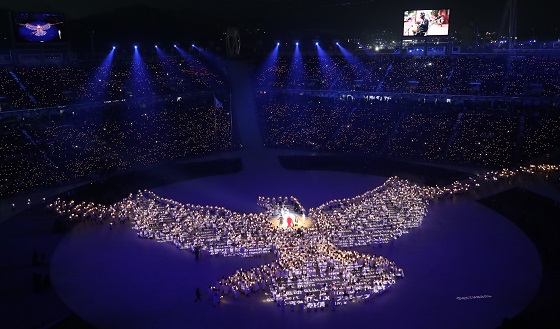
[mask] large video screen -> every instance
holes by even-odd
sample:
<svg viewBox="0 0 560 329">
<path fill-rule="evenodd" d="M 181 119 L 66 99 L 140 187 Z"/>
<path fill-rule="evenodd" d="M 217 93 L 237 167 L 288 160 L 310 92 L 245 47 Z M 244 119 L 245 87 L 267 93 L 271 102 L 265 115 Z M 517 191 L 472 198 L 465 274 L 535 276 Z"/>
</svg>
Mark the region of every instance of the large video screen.
<svg viewBox="0 0 560 329">
<path fill-rule="evenodd" d="M 64 15 L 56 13 L 44 13 L 12 12 L 11 15 L 14 33 L 14 41 L 17 43 L 55 42 L 65 41 L 64 27 L 65 23 Z"/>
<path fill-rule="evenodd" d="M 403 36 L 408 37 L 437 36 L 447 36 L 449 33 L 449 23 L 450 9 L 427 9 L 425 10 L 408 10 L 404 12 Z"/>
</svg>

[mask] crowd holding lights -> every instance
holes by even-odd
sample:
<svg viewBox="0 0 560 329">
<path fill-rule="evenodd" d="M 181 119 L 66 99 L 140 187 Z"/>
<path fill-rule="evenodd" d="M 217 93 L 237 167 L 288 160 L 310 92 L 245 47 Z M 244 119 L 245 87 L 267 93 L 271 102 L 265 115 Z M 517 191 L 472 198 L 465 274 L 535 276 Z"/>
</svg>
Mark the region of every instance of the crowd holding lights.
<svg viewBox="0 0 560 329">
<path fill-rule="evenodd" d="M 388 103 L 381 101 L 377 105 L 374 112 L 367 106 L 353 107 L 345 123 L 330 140 L 328 144 L 324 146 L 327 150 L 337 152 L 341 151 L 346 153 L 370 155 L 376 155 L 384 146 L 384 142 L 390 133 L 392 128 L 396 125 L 399 119 L 398 113 L 393 111 Z"/>
<path fill-rule="evenodd" d="M 1 105 L 3 110 L 17 109 L 26 108 L 31 108 L 35 106 L 35 105 L 29 97 L 27 90 L 20 85 L 20 81 L 11 70 L 5 67 L 0 67 L 0 95 L 5 99 L 1 99 L 2 104 Z"/>
<path fill-rule="evenodd" d="M 133 76 L 130 62 L 116 62 L 105 67 L 83 64 L 79 65 L 15 67 L 10 69 L 0 67 L 0 95 L 5 97 L 3 109 L 27 109 L 69 105 L 127 98 L 131 95 L 142 97 L 162 96 L 227 88 L 226 79 L 221 68 L 211 67 L 198 57 L 191 56 L 187 58 L 179 57 L 167 57 L 158 61 L 147 61 L 142 64 L 136 63 L 131 64 L 145 66 L 145 74 Z M 95 80 L 90 79 L 94 74 L 105 75 L 107 79 Z M 153 93 L 146 93 L 149 89 Z"/>
<path fill-rule="evenodd" d="M 384 292 L 404 276 L 404 271 L 393 262 L 381 256 L 359 253 L 348 248 L 389 243 L 419 226 L 425 217 L 431 200 L 475 190 L 483 185 L 520 175 L 532 175 L 560 170 L 560 165 L 541 164 L 488 172 L 444 187 L 421 186 L 393 176 L 382 185 L 357 197 L 332 200 L 308 211 L 308 219 L 314 223 L 309 226 L 277 226 L 272 224 L 271 218 L 278 215 L 280 209 L 287 206 L 305 213 L 304 209 L 295 197 L 264 198 L 259 196 L 258 202 L 266 211 L 256 214 L 236 213 L 222 207 L 185 204 L 167 198 L 163 198 L 148 190 L 140 191 L 110 206 L 58 199 L 47 206 L 71 220 L 107 223 L 112 227 L 115 223 L 131 221 L 139 237 L 173 244 L 178 248 L 190 250 L 199 255 L 239 256 L 250 257 L 273 253 L 277 257 L 271 263 L 248 269 L 239 269 L 229 276 L 224 276 L 208 287 L 208 295 L 216 305 L 224 296 L 236 299 L 243 295 L 248 296 L 260 291 L 270 293 L 271 299 L 281 307 L 308 311 L 329 308 L 333 310 L 338 306 L 354 302 L 366 302 Z"/>
<path fill-rule="evenodd" d="M 502 55 L 490 56 L 456 56 L 406 57 L 393 55 L 361 56 L 347 61 L 343 56 L 331 57 L 328 65 L 317 56 L 284 56 L 278 57 L 256 77 L 262 92 L 257 98 L 265 144 L 274 147 L 285 147 L 379 156 L 387 156 L 391 158 L 436 161 L 481 166 L 505 166 L 529 160 L 552 151 L 560 145 L 558 134 L 558 114 L 543 110 L 539 102 L 533 105 L 515 104 L 508 100 L 468 99 L 469 95 L 478 96 L 535 96 L 558 97 L 557 73 L 560 68 L 560 62 L 556 58 L 525 56 L 511 58 Z M 354 90 L 391 93 L 423 93 L 424 101 L 354 101 L 345 103 L 330 96 L 307 96 L 322 90 L 334 90 L 340 92 Z M 449 101 L 426 101 L 425 94 L 444 95 L 463 95 L 466 99 Z M 283 96 L 282 90 L 297 91 L 298 95 Z M 544 86 L 535 91 L 529 85 Z M 294 67 L 300 67 L 302 72 L 294 72 Z M 523 90 L 516 86 L 524 85 Z"/>
<path fill-rule="evenodd" d="M 0 119 L 3 126 L 0 141 L 2 167 L 0 171 L 0 196 L 19 194 L 38 188 L 71 182 L 76 179 L 90 178 L 173 159 L 180 159 L 237 147 L 238 143 L 232 140 L 231 116 L 224 107 L 215 109 L 212 105 L 212 96 L 209 91 L 221 98 L 222 103 L 227 103 L 227 97 L 221 96 L 228 88 L 223 68 L 210 65 L 194 53 L 181 57 L 167 57 L 158 61 L 145 61 L 144 74 L 134 74 L 130 62 L 117 60 L 107 65 L 20 66 L 0 69 L 0 108 L 5 112 Z M 181 95 L 186 102 L 174 104 L 166 99 L 177 99 L 169 95 Z M 196 93 L 207 95 L 196 100 Z M 32 109 L 27 111 L 8 112 L 23 109 Z"/>
<path fill-rule="evenodd" d="M 501 95 L 506 87 L 505 80 L 507 73 L 507 57 L 503 56 L 491 57 L 473 56 L 467 57 L 458 57 L 451 65 L 453 70 L 447 92 L 451 94 L 484 95 L 490 96 Z M 473 82 L 481 84 L 472 84 Z"/>
<path fill-rule="evenodd" d="M 375 55 L 355 55 L 351 61 L 340 55 L 291 57 L 284 55 L 278 57 L 256 77 L 259 87 L 287 89 L 352 90 L 460 95 L 513 96 L 533 96 L 556 97 L 560 94 L 560 89 L 557 79 L 560 68 L 560 59 L 529 56 L 510 58 L 506 56 L 458 56 L 406 57 L 395 55 Z M 110 99 L 121 99 L 129 93 L 134 95 L 153 96 L 146 94 L 147 85 L 155 95 L 166 95 L 225 87 L 227 80 L 221 68 L 211 67 L 194 52 L 187 57 L 167 56 L 158 60 L 144 60 L 147 74 L 138 78 L 132 77 L 131 63 L 116 61 L 105 67 L 84 64 L 52 66 L 17 66 L 12 68 L 0 67 L 0 96 L 5 97 L 3 109 L 24 109 L 66 105 Z M 93 81 L 89 78 L 99 71 L 104 71 L 108 79 Z M 300 61 L 301 72 L 291 72 L 292 61 Z"/>
<path fill-rule="evenodd" d="M 424 159 L 430 161 L 443 161 L 445 158 L 445 154 L 447 146 L 456 118 L 447 113 L 442 113 L 439 111 L 428 111 L 424 112 L 414 112 L 406 113 L 392 138 L 388 141 L 386 153 L 388 157 L 402 159 Z"/>
<path fill-rule="evenodd" d="M 556 117 L 549 117 L 545 116 L 535 117 L 527 116 L 525 119 L 525 143 L 521 146 L 523 147 L 522 154 L 525 161 L 544 154 L 558 145 L 558 141 L 560 137 L 560 118 Z"/>
<path fill-rule="evenodd" d="M 41 149 L 28 138 L 19 130 L 5 127 L 5 129 L 0 135 L 0 162 L 3 164 L 0 167 L 0 196 L 24 193 L 35 187 L 55 184 L 64 179 L 63 173 L 50 161 L 44 155 Z"/>
<path fill-rule="evenodd" d="M 539 105 L 514 105 L 506 103 L 466 102 L 452 103 L 400 98 L 349 99 L 323 96 L 302 92 L 296 95 L 279 92 L 257 94 L 257 107 L 266 146 L 278 148 L 291 148 L 391 158 L 395 159 L 435 161 L 446 163 L 496 167 L 510 166 L 553 151 L 560 146 L 559 113 L 553 110 L 548 111 Z M 496 112 L 495 107 L 504 109 Z"/>
<path fill-rule="evenodd" d="M 491 164 L 502 166 L 511 163 L 512 159 L 515 155 L 515 143 L 518 132 L 518 127 L 519 119 L 514 116 L 510 116 L 503 114 L 498 115 L 490 113 L 462 113 L 461 119 L 461 123 L 457 128 L 457 137 L 454 142 L 450 144 L 449 158 L 454 161 L 463 162 L 480 163 L 484 165 Z"/>
<path fill-rule="evenodd" d="M 186 102 L 163 101 L 144 108 L 128 107 L 127 103 L 113 103 L 88 108 L 80 107 L 74 112 L 45 111 L 43 115 L 26 117 L 24 121 L 9 121 L 0 135 L 0 155 L 3 165 L 0 169 L 0 196 L 11 195 L 50 185 L 70 183 L 78 179 L 93 178 L 154 164 L 163 161 L 190 158 L 217 151 L 230 150 L 238 147 L 239 143 L 232 140 L 230 116 L 225 108 L 213 108 L 211 95 L 190 97 Z"/>
<path fill-rule="evenodd" d="M 394 59 L 389 56 L 383 56 L 381 57 L 367 57 L 358 59 L 347 63 L 342 70 L 333 85 L 333 89 L 340 90 L 363 90 L 376 91 L 382 88 L 381 83 L 384 79 L 389 67 Z"/>
<path fill-rule="evenodd" d="M 430 93 L 440 94 L 445 92 L 445 88 L 447 85 L 450 73 L 450 63 L 451 61 L 449 57 L 427 57 L 421 59 L 410 57 L 399 57 L 394 60 L 388 73 L 381 86 L 380 91 L 403 92 Z"/>
<path fill-rule="evenodd" d="M 398 91 L 408 84 L 413 72 L 422 75 L 414 92 L 440 91 L 448 94 L 519 95 L 535 94 L 521 85 L 542 85 L 541 96 L 558 96 L 557 74 L 560 64 L 557 59 L 530 56 L 506 57 L 502 56 L 404 57 L 391 55 L 365 56 L 349 61 L 342 56 L 330 56 L 329 64 L 315 56 L 292 57 L 283 55 L 255 77 L 263 92 L 257 96 L 257 111 L 266 146 L 353 154 L 409 160 L 422 160 L 478 166 L 506 166 L 529 161 L 553 151 L 560 145 L 559 113 L 551 106 L 538 103 L 520 104 L 513 101 L 463 97 L 452 102 L 426 100 L 426 94 L 403 99 L 401 94 L 366 99 L 325 97 L 313 93 L 317 88 L 339 95 L 348 89 L 373 90 L 388 92 Z M 18 194 L 40 187 L 127 170 L 136 166 L 234 148 L 238 143 L 231 140 L 231 115 L 221 108 L 215 118 L 207 103 L 190 102 L 193 113 L 182 113 L 179 109 L 186 105 L 150 105 L 135 112 L 127 105 L 107 104 L 100 107 L 120 108 L 122 117 L 90 118 L 87 110 L 98 111 L 101 100 L 136 101 L 132 95 L 146 96 L 148 100 L 160 99 L 197 92 L 217 92 L 227 87 L 224 71 L 207 66 L 201 57 L 170 57 L 157 61 L 145 60 L 146 74 L 132 78 L 131 62 L 114 61 L 108 66 L 74 65 L 0 68 L 0 105 L 2 109 L 0 144 L 2 165 L 0 169 L 0 196 Z M 10 114 L 9 109 L 42 108 L 37 110 Z M 301 67 L 301 72 L 295 72 L 294 67 Z M 471 81 L 482 82 L 472 87 Z M 96 80 L 92 76 L 108 76 Z M 227 96 L 219 99 L 227 103 Z"/>
<path fill-rule="evenodd" d="M 546 58 L 531 56 L 522 56 L 511 59 L 510 68 L 506 79 L 507 83 L 507 87 L 504 94 L 512 96 L 521 96 L 527 94 L 532 95 L 532 94 L 550 97 L 560 94 L 560 85 L 558 82 L 558 77 L 560 70 L 560 64 L 557 60 L 553 60 Z"/>
<path fill-rule="evenodd" d="M 264 69 L 264 73 L 260 74 L 256 78 L 260 86 L 279 88 L 292 89 L 308 88 L 315 89 L 332 89 L 333 85 L 336 81 L 340 71 L 346 66 L 346 60 L 342 57 L 332 57 L 327 60 L 323 60 L 316 56 L 312 57 L 306 57 L 303 59 L 284 56 L 279 56 L 271 66 Z M 294 66 L 300 66 L 303 72 L 292 72 L 291 67 Z M 291 60 L 298 61 L 297 65 Z"/>
<path fill-rule="evenodd" d="M 521 58 L 510 58 L 506 55 L 484 56 L 467 55 L 451 57 L 447 56 L 412 57 L 395 54 L 370 56 L 361 54 L 347 60 L 344 56 L 329 55 L 328 60 L 322 60 L 321 56 L 306 55 L 302 57 L 284 55 L 277 57 L 275 61 L 264 68 L 256 78 L 261 88 L 333 90 L 361 90 L 373 92 L 397 92 L 458 95 L 552 97 L 560 96 L 560 89 L 557 79 L 560 68 L 560 59 L 548 57 L 518 56 Z M 301 61 L 301 74 L 295 75 L 290 68 L 293 60 Z"/>
</svg>

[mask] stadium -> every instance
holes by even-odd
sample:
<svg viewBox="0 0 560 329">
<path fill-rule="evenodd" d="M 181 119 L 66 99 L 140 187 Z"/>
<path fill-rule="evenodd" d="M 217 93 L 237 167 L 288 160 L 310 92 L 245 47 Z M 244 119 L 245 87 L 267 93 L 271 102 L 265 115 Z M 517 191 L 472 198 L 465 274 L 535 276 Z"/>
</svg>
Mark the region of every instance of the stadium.
<svg viewBox="0 0 560 329">
<path fill-rule="evenodd" d="M 0 33 L 7 36 L 0 49 L 0 222 L 2 269 L 0 325 L 4 328 L 263 328 L 314 327 L 482 328 L 554 328 L 560 324 L 557 315 L 560 189 L 560 53 L 557 27 L 544 38 L 520 34 L 528 16 L 514 0 L 487 14 L 501 19 L 500 34 L 479 31 L 484 25 L 458 30 L 468 17 L 458 5 L 416 4 L 379 8 L 371 1 L 242 1 L 240 8 L 218 0 L 204 6 L 162 11 L 138 5 L 70 20 L 62 10 L 13 6 L 1 12 L 8 18 Z M 389 20 L 380 19 L 381 31 L 364 33 L 363 9 Z M 292 13 L 290 26 L 266 23 L 279 12 Z M 333 15 L 350 14 L 348 22 L 335 27 Z"/>
</svg>

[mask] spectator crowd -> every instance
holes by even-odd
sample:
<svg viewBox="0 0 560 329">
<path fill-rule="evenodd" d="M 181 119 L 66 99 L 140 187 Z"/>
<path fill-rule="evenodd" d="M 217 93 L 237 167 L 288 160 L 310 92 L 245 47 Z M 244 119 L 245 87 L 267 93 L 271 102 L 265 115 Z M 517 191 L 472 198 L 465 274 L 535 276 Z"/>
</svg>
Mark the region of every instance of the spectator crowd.
<svg viewBox="0 0 560 329">
<path fill-rule="evenodd" d="M 519 165 L 557 152 L 560 145 L 559 82 L 560 58 L 531 55 L 516 56 L 498 55 L 416 57 L 391 55 L 316 56 L 279 56 L 256 73 L 256 115 L 266 147 L 296 149 L 478 167 L 495 168 Z M 228 71 L 194 55 L 186 57 L 169 57 L 156 61 L 117 61 L 96 66 L 89 64 L 34 67 L 0 67 L 0 123 L 3 129 L 0 135 L 0 161 L 0 196 L 20 194 L 35 189 L 128 170 L 142 166 L 239 148 L 229 96 Z"/>
</svg>

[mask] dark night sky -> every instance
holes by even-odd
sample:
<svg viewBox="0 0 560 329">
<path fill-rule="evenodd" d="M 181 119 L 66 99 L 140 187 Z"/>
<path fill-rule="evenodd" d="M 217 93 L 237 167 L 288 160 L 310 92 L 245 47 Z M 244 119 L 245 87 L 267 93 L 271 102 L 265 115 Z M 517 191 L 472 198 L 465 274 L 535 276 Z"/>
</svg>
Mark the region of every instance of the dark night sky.
<svg viewBox="0 0 560 329">
<path fill-rule="evenodd" d="M 121 7 L 142 4 L 169 12 L 186 11 L 199 11 L 217 19 L 224 17 L 241 21 L 262 19 L 269 24 L 273 21 L 280 27 L 292 24 L 292 28 L 299 28 L 294 24 L 315 24 L 335 29 L 339 28 L 366 29 L 386 29 L 398 31 L 404 9 L 451 8 L 451 29 L 459 30 L 461 25 L 477 26 L 482 30 L 497 31 L 502 25 L 507 0 L 475 0 L 419 1 L 403 0 L 399 1 L 353 0 L 200 0 L 196 1 L 186 0 L 103 0 L 87 1 L 65 0 L 3 0 L 0 7 L 16 11 L 35 11 L 62 12 L 70 19 L 79 19 L 94 14 L 109 12 Z M 549 0 L 518 0 L 518 36 L 560 38 L 560 21 L 555 17 Z"/>
</svg>

